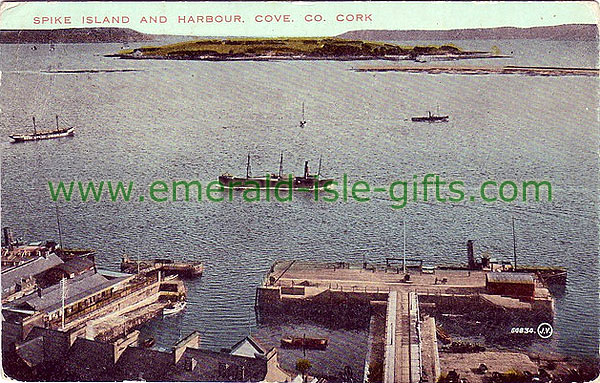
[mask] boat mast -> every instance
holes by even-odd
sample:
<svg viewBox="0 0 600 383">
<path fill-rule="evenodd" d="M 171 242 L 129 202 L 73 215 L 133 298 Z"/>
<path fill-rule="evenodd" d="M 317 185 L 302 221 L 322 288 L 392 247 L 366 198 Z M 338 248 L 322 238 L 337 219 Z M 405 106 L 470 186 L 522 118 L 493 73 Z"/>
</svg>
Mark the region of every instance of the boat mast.
<svg viewBox="0 0 600 383">
<path fill-rule="evenodd" d="M 250 178 L 251 171 L 250 162 L 250 154 L 248 154 L 247 161 L 247 167 L 246 178 Z"/>
<path fill-rule="evenodd" d="M 321 174 L 321 173 L 322 157 L 320 157 L 319 161 L 319 165 L 318 169 L 317 176 L 320 176 Z"/>
<path fill-rule="evenodd" d="M 279 174 L 279 178 L 282 178 L 283 176 L 283 152 L 281 152 L 280 155 L 280 159 Z"/>
<path fill-rule="evenodd" d="M 304 102 L 302 102 L 302 117 L 300 123 L 300 127 L 302 128 L 304 127 L 306 123 L 305 116 L 305 109 Z"/>
<path fill-rule="evenodd" d="M 35 117 L 32 117 L 33 122 L 34 136 L 37 134 L 36 128 Z"/>
<path fill-rule="evenodd" d="M 59 130 L 58 117 L 58 115 L 56 115 L 56 130 Z"/>
<path fill-rule="evenodd" d="M 516 245 L 515 226 L 515 219 L 516 218 L 512 217 L 512 225 L 513 243 L 513 247 L 514 265 L 514 271 L 518 270 L 517 269 L 517 260 Z"/>
</svg>

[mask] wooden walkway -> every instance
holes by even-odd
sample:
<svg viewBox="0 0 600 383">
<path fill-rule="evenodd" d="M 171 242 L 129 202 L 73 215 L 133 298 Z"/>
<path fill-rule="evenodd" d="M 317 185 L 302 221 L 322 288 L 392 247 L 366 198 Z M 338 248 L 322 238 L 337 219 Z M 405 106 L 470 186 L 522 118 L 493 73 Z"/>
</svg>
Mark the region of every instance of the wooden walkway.
<svg viewBox="0 0 600 383">
<path fill-rule="evenodd" d="M 405 292 L 398 292 L 398 300 L 395 321 L 396 319 L 395 347 L 396 346 L 394 369 L 394 382 L 399 383 L 410 383 L 410 357 L 411 339 L 409 329 L 410 324 L 409 315 L 409 295 Z"/>
</svg>

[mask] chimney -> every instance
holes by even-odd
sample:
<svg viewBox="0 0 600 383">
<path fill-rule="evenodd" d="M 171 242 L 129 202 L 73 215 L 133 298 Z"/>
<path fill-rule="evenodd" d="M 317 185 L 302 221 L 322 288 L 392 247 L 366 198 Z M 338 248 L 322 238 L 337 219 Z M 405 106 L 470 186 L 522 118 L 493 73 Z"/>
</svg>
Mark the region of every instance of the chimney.
<svg viewBox="0 0 600 383">
<path fill-rule="evenodd" d="M 188 347 L 191 348 L 198 349 L 200 345 L 200 332 L 195 331 L 189 335 L 185 338 L 178 342 L 173 348 L 174 364 L 177 364 Z"/>
<path fill-rule="evenodd" d="M 468 239 L 467 244 L 467 251 L 468 263 L 469 269 L 473 270 L 476 269 L 476 265 L 474 255 L 474 250 L 473 241 Z"/>
<path fill-rule="evenodd" d="M 3 240 L 2 245 L 6 247 L 10 247 L 14 240 L 12 232 L 9 227 L 4 227 L 3 230 Z"/>
<path fill-rule="evenodd" d="M 309 174 L 309 172 L 308 161 L 305 161 L 304 172 L 304 178 L 308 178 Z"/>
<path fill-rule="evenodd" d="M 125 350 L 131 345 L 137 342 L 139 338 L 139 334 L 140 334 L 139 330 L 136 330 L 122 338 L 113 343 L 113 363 L 117 363 L 120 357 Z"/>
</svg>

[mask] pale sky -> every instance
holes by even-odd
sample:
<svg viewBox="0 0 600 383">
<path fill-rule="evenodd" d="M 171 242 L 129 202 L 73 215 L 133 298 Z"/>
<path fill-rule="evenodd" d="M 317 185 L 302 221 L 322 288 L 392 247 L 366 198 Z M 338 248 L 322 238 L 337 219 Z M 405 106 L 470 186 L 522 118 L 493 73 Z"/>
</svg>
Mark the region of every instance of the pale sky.
<svg viewBox="0 0 600 383">
<path fill-rule="evenodd" d="M 478 28 L 505 26 L 528 27 L 579 23 L 592 24 L 598 22 L 598 5 L 595 1 L 565 2 L 354 2 L 151 2 L 104 2 L 66 3 L 56 2 L 2 3 L 0 10 L 0 29 L 37 29 L 91 27 L 125 27 L 148 33 L 217 36 L 321 36 L 334 35 L 357 29 L 437 29 Z M 163 16 L 163 23 L 143 23 L 143 16 Z M 307 21 L 306 17 L 317 18 L 318 14 L 322 21 Z M 222 22 L 215 22 L 219 15 L 224 18 Z M 104 17 L 114 18 L 107 24 Z M 189 23 L 190 16 L 196 23 Z M 48 17 L 42 24 L 42 17 Z M 231 22 L 224 22 L 231 16 Z M 356 15 L 362 15 L 361 21 Z M 270 22 L 263 21 L 272 18 Z"/>
</svg>

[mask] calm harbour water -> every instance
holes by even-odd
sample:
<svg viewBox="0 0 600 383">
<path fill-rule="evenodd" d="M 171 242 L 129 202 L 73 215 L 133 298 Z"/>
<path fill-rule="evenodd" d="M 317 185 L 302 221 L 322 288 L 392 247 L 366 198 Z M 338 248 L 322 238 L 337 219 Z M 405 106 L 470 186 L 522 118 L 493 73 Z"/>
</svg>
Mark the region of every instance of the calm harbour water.
<svg viewBox="0 0 600 383">
<path fill-rule="evenodd" d="M 131 61 L 102 57 L 119 49 L 119 44 L 64 44 L 51 51 L 46 46 L 0 45 L 2 58 L 0 140 L 2 167 L 2 226 L 9 226 L 27 241 L 56 238 L 55 204 L 49 198 L 47 180 L 134 180 L 134 194 L 139 196 L 154 179 L 214 181 L 221 172 L 244 174 L 247 152 L 252 153 L 254 173 L 278 170 L 279 152 L 284 151 L 285 170 L 300 173 L 305 159 L 315 167 L 323 156 L 323 175 L 367 181 L 378 187 L 430 173 L 464 181 L 474 191 L 483 180 L 549 180 L 554 188 L 552 203 L 414 203 L 395 211 L 383 195 L 367 203 L 316 203 L 308 196 L 296 196 L 291 203 L 202 202 L 61 202 L 59 207 L 66 246 L 96 248 L 99 267 L 116 270 L 122 255 L 203 260 L 207 269 L 202 279 L 188 282 L 188 307 L 182 315 L 154 322 L 143 331 L 156 335 L 165 347 L 192 330 L 200 330 L 204 347 L 228 347 L 256 328 L 253 309 L 255 288 L 273 261 L 281 259 L 361 262 L 364 255 L 374 263 L 402 253 L 402 218 L 407 220 L 407 254 L 434 263 L 466 263 L 466 239 L 474 239 L 477 256 L 485 252 L 505 261 L 512 258 L 511 216 L 516 218 L 518 255 L 521 264 L 560 265 L 569 268 L 567 290 L 556 302 L 555 334 L 548 345 L 552 350 L 589 356 L 598 352 L 598 78 L 586 77 L 537 77 L 510 75 L 437 75 L 398 73 L 357 73 L 350 69 L 366 62 L 308 61 L 255 62 Z M 488 49 L 493 45 L 515 56 L 508 59 L 447 62 L 438 65 L 539 65 L 597 67 L 597 45 L 593 42 L 510 41 L 458 41 L 456 45 L 471 49 Z M 40 126 L 52 126 L 55 114 L 77 130 L 74 138 L 11 145 L 8 133 L 29 131 L 33 115 Z M 438 106 L 451 117 L 447 124 L 416 124 L 406 120 Z M 138 68 L 135 72 L 59 74 L 42 73 L 46 70 Z M 306 106 L 307 128 L 298 129 L 302 101 Z"/>
</svg>

